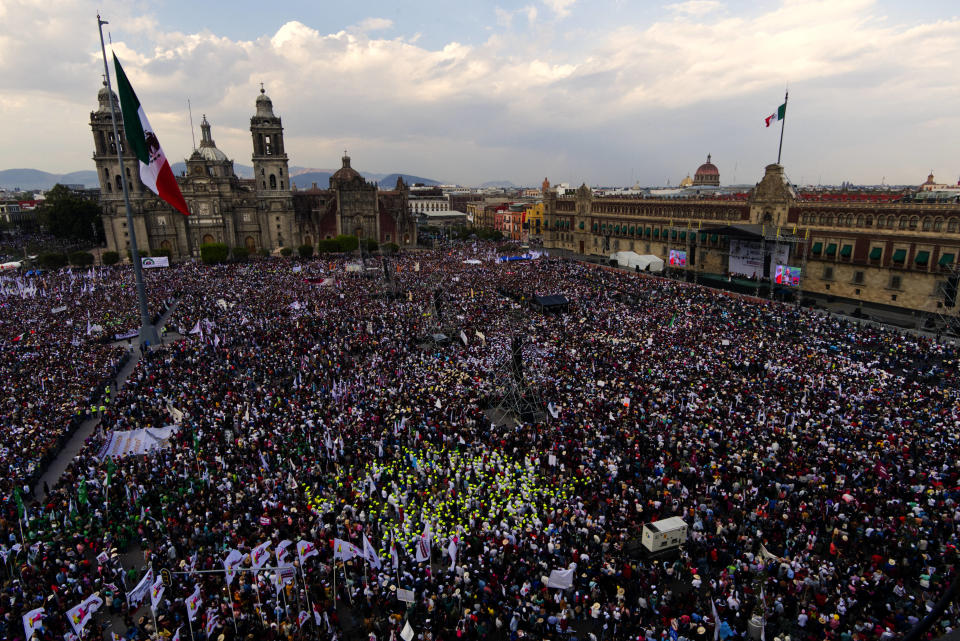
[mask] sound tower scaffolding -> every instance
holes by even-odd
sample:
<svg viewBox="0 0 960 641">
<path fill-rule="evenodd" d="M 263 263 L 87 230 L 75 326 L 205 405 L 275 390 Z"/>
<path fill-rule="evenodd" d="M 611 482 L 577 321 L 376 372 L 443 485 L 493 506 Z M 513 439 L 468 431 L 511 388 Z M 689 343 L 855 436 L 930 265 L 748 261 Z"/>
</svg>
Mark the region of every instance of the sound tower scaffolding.
<svg viewBox="0 0 960 641">
<path fill-rule="evenodd" d="M 943 305 L 937 310 L 937 326 L 949 340 L 960 338 L 960 290 L 960 264 L 954 260 L 952 268 L 946 275 L 946 279 L 941 286 L 939 293 L 943 298 Z"/>
<path fill-rule="evenodd" d="M 529 385 L 526 379 L 523 360 L 524 338 L 518 333 L 511 338 L 507 357 L 495 373 L 495 393 L 501 397 L 494 410 L 495 413 L 510 415 L 518 422 L 537 423 L 546 421 L 545 406 L 534 386 Z"/>
</svg>

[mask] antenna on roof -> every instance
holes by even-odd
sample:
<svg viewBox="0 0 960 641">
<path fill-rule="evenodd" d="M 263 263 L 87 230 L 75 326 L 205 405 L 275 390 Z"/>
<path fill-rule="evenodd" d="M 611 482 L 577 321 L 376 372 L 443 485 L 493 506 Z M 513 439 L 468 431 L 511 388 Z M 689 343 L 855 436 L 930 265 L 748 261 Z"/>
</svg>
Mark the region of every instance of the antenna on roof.
<svg viewBox="0 0 960 641">
<path fill-rule="evenodd" d="M 192 118 L 192 110 L 191 105 L 189 97 L 187 101 L 188 103 L 188 110 L 190 122 L 191 132 L 191 136 L 193 144 L 193 150 L 196 151 L 197 149 L 196 145 L 195 138 L 194 126 Z"/>
</svg>

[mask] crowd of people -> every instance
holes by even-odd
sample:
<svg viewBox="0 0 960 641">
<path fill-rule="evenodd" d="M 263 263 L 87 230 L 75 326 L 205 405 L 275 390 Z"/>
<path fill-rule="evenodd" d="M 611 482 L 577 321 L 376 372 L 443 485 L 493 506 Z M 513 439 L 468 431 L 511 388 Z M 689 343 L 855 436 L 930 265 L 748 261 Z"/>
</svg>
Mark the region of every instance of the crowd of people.
<svg viewBox="0 0 960 641">
<path fill-rule="evenodd" d="M 954 579 L 957 547 L 960 398 L 956 347 L 893 331 L 865 328 L 780 303 L 763 303 L 684 283 L 550 258 L 497 264 L 488 247 L 466 244 L 401 255 L 369 269 L 347 269 L 354 256 L 295 262 L 275 259 L 211 267 L 189 264 L 150 274 L 152 300 L 177 299 L 168 323 L 183 339 L 148 350 L 103 411 L 97 433 L 42 501 L 6 501 L 0 526 L 3 556 L 0 637 L 49 640 L 114 633 L 125 639 L 408 639 L 674 639 L 745 638 L 758 627 L 767 639 L 891 639 L 915 626 Z M 28 415 L 36 443 L 55 433 L 98 374 L 108 381 L 115 352 L 82 340 L 73 353 L 60 340 L 22 381 L 10 380 L 8 404 L 61 395 L 70 412 Z M 72 301 L 73 323 L 108 312 L 135 326 L 133 301 L 120 269 L 97 282 L 105 298 Z M 639 544 L 644 523 L 681 517 L 690 530 L 681 548 L 651 556 Z M 104 447 L 116 433 L 173 426 L 172 435 L 145 454 L 105 458 Z M 23 411 L 5 416 L 0 440 L 22 458 Z M 43 316 L 43 299 L 8 295 L 5 310 L 21 319 Z M 540 313 L 526 305 L 532 295 L 560 294 L 571 301 L 565 314 Z M 517 385 L 540 411 L 515 418 L 501 400 Z M 931 636 L 957 628 L 957 610 L 951 606 L 933 625 Z M 45 367 L 62 377 L 55 393 L 32 383 Z M 510 363 L 516 336 L 522 337 L 522 383 Z M 48 292 L 71 279 L 45 275 Z M 428 339 L 440 332 L 454 339 L 449 344 Z"/>
</svg>

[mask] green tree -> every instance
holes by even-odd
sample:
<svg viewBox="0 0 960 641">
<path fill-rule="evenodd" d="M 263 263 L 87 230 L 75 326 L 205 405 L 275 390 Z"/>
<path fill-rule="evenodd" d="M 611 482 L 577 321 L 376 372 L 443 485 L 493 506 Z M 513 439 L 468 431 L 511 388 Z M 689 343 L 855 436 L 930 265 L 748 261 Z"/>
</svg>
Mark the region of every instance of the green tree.
<svg viewBox="0 0 960 641">
<path fill-rule="evenodd" d="M 69 254 L 68 257 L 70 264 L 76 266 L 88 266 L 94 264 L 94 256 L 90 252 L 82 251 L 76 251 Z"/>
<path fill-rule="evenodd" d="M 151 255 L 155 257 L 165 257 L 171 260 L 172 256 L 172 249 L 164 248 L 157 248 L 151 250 Z"/>
<path fill-rule="evenodd" d="M 102 254 L 101 260 L 104 265 L 114 265 L 118 263 L 120 259 L 119 253 L 115 251 L 107 251 Z"/>
<path fill-rule="evenodd" d="M 59 269 L 67 265 L 68 260 L 66 255 L 61 253 L 46 253 L 38 256 L 37 262 L 42 268 L 49 269 Z"/>
<path fill-rule="evenodd" d="M 359 246 L 359 240 L 356 236 L 348 235 L 339 235 L 333 240 L 336 240 L 339 246 L 341 252 L 346 252 L 355 251 Z"/>
<path fill-rule="evenodd" d="M 245 247 L 233 247 L 232 252 L 233 260 L 237 262 L 241 262 L 246 261 L 249 255 L 249 250 Z"/>
<path fill-rule="evenodd" d="M 223 243 L 207 243 L 200 246 L 201 259 L 206 264 L 215 264 L 225 262 L 229 253 L 229 249 L 227 245 Z"/>
<path fill-rule="evenodd" d="M 319 245 L 318 248 L 320 253 L 338 253 L 340 250 L 340 245 L 338 241 L 334 239 L 324 239 L 319 241 Z"/>
<path fill-rule="evenodd" d="M 57 237 L 81 240 L 92 242 L 102 242 L 104 235 L 100 207 L 96 202 L 78 197 L 63 185 L 57 184 L 47 192 L 44 202 L 38 209 L 38 218 L 50 233 Z"/>
<path fill-rule="evenodd" d="M 309 259 L 313 256 L 314 252 L 314 246 L 307 244 L 298 246 L 298 252 L 301 258 Z"/>
<path fill-rule="evenodd" d="M 293 249 L 289 247 L 283 247 L 280 251 L 281 256 L 286 257 L 290 257 L 293 253 Z"/>
</svg>

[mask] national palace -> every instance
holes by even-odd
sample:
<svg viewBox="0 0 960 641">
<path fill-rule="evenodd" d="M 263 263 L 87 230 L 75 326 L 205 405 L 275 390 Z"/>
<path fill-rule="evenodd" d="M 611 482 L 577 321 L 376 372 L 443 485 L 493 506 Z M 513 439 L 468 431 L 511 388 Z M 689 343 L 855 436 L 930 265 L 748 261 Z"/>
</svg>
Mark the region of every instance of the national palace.
<svg viewBox="0 0 960 641">
<path fill-rule="evenodd" d="M 687 197 L 673 198 L 612 195 L 598 196 L 584 184 L 571 196 L 560 196 L 544 182 L 544 246 L 587 255 L 608 256 L 620 250 L 655 255 L 667 261 L 671 250 L 683 252 L 684 262 L 670 267 L 696 273 L 697 279 L 769 279 L 779 263 L 800 269 L 799 289 L 805 294 L 946 315 L 956 315 L 957 259 L 960 249 L 960 204 L 956 187 L 937 192 L 932 176 L 915 192 L 799 191 L 787 182 L 782 165 L 767 165 L 763 179 L 747 192 L 708 190 Z M 740 258 L 752 253 L 766 258 L 755 262 L 750 274 Z M 720 184 L 716 169 L 711 163 L 705 172 L 713 185 Z"/>
</svg>

